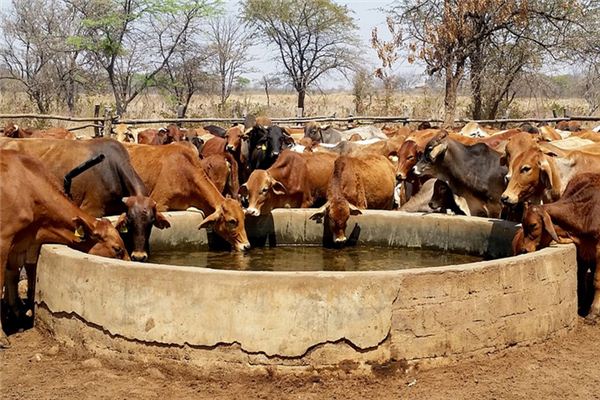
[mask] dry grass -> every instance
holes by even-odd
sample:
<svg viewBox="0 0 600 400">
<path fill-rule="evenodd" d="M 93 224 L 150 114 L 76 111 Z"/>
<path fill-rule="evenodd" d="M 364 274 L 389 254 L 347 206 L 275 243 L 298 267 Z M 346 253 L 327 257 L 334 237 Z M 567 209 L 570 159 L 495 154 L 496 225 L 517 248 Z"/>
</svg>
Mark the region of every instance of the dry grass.
<svg viewBox="0 0 600 400">
<path fill-rule="evenodd" d="M 218 96 L 200 94 L 193 98 L 187 113 L 187 117 L 239 117 L 246 113 L 251 113 L 282 117 L 293 117 L 296 113 L 296 93 L 279 93 L 271 94 L 269 107 L 265 92 L 255 91 L 232 94 L 224 111 L 218 111 Z M 404 115 L 415 118 L 441 118 L 443 114 L 443 95 L 429 90 L 420 90 L 409 93 L 399 93 L 394 97 L 392 106 L 388 109 L 384 109 L 382 99 L 376 96 L 367 101 L 366 115 Z M 565 99 L 543 98 L 519 98 L 512 104 L 508 116 L 517 118 L 552 116 L 552 109 L 567 109 L 573 115 L 585 114 L 586 106 L 584 99 L 574 98 Z M 354 113 L 355 108 L 353 94 L 346 92 L 312 93 L 307 96 L 305 115 L 329 115 L 346 116 Z M 157 93 L 149 93 L 138 97 L 129 107 L 128 118 L 154 118 L 175 116 L 175 106 L 167 102 L 165 97 Z M 37 111 L 23 93 L 7 95 L 0 94 L 0 109 L 2 113 L 33 112 Z M 95 96 L 83 96 L 78 103 L 75 115 L 82 116 L 92 116 L 94 104 L 110 105 L 112 100 L 111 95 L 97 95 Z M 466 117 L 470 99 L 464 96 L 458 99 L 457 117 Z M 57 107 L 51 112 L 65 115 L 69 113 L 63 108 Z"/>
</svg>

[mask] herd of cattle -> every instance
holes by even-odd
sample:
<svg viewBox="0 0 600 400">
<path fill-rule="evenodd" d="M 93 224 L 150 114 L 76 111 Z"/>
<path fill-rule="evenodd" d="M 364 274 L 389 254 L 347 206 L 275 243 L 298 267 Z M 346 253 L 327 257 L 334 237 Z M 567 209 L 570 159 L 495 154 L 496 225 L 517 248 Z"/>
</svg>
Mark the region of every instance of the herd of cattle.
<svg viewBox="0 0 600 400">
<path fill-rule="evenodd" d="M 216 126 L 184 130 L 172 124 L 165 128 L 136 131 L 120 124 L 114 128 L 115 139 L 99 138 L 78 141 L 67 129 L 31 130 L 8 123 L 0 140 L 0 287 L 5 287 L 4 300 L 14 318 L 18 319 L 23 309 L 16 294 L 20 268 L 24 266 L 29 280 L 27 309 L 32 307 L 36 260 L 42 243 L 62 243 L 91 254 L 142 262 L 148 259 L 151 228 L 166 229 L 171 226 L 161 211 L 197 208 L 206 215 L 198 228 L 209 227 L 236 251 L 250 249 L 244 219 L 270 213 L 275 208 L 319 207 L 310 219 L 326 222 L 336 246 L 346 242 L 346 226 L 350 215 L 359 215 L 363 209 L 396 209 L 409 212 L 436 212 L 509 219 L 523 222 L 512 243 L 515 253 L 532 252 L 553 242 L 575 242 L 582 276 L 600 262 L 600 132 L 582 129 L 577 123 L 560 123 L 556 127 L 523 125 L 514 129 L 498 131 L 471 123 L 456 132 L 422 125 L 415 130 L 408 127 L 387 127 L 363 126 L 342 131 L 312 122 L 301 128 L 279 127 L 265 117 L 258 117 L 226 129 Z M 589 309 L 590 316 L 600 316 L 600 272 L 589 289 L 594 299 Z M 0 347 L 9 345 L 0 325 Z M 101 216 L 118 215 L 114 224 Z"/>
</svg>

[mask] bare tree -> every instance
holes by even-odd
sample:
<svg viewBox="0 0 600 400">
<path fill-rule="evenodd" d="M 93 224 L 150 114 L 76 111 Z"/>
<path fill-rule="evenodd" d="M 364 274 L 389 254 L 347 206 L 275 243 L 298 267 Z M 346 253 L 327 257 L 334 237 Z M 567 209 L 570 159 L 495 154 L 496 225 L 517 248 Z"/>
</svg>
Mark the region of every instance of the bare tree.
<svg viewBox="0 0 600 400">
<path fill-rule="evenodd" d="M 255 28 L 264 42 L 273 45 L 279 53 L 279 60 L 284 68 L 284 72 L 290 80 L 298 94 L 297 107 L 303 110 L 307 88 L 327 73 L 352 68 L 355 64 L 355 53 L 351 47 L 357 43 L 355 32 L 357 27 L 347 7 L 339 5 L 330 0 L 282 0 L 275 2 L 268 0 L 242 0 L 242 5 L 244 18 L 249 25 Z"/>
<path fill-rule="evenodd" d="M 373 73 L 365 68 L 358 68 L 353 76 L 352 85 L 352 91 L 354 99 L 355 111 L 359 116 L 363 114 L 370 108 L 374 92 Z M 365 103 L 368 98 L 368 103 Z"/>
<path fill-rule="evenodd" d="M 253 42 L 253 37 L 251 33 L 247 31 L 242 23 L 236 18 L 230 16 L 228 17 L 214 18 L 209 21 L 206 32 L 208 43 L 208 51 L 211 55 L 209 59 L 212 72 L 218 77 L 220 84 L 220 101 L 219 108 L 223 109 L 224 105 L 231 94 L 232 89 L 237 80 L 241 77 L 243 73 L 248 72 L 248 63 L 253 60 L 249 52 Z"/>
<path fill-rule="evenodd" d="M 263 88 L 264 88 L 267 99 L 267 106 L 270 107 L 270 89 L 281 84 L 281 80 L 279 76 L 273 74 L 269 75 L 268 74 L 262 76 L 262 80 Z"/>
<path fill-rule="evenodd" d="M 3 39 L 0 54 L 3 66 L 7 72 L 3 79 L 15 80 L 22 84 L 30 99 L 41 113 L 48 113 L 51 105 L 58 97 L 58 88 L 55 70 L 53 66 L 54 53 L 49 45 L 49 39 L 53 38 L 54 33 L 59 30 L 60 19 L 51 0 L 34 0 L 25 2 L 13 0 L 9 13 L 2 16 L 1 24 L 3 33 Z"/>
<path fill-rule="evenodd" d="M 165 49 L 161 49 L 160 53 L 162 57 L 167 59 L 164 69 L 157 77 L 157 86 L 167 92 L 174 106 L 183 106 L 181 117 L 185 116 L 193 96 L 199 92 L 208 92 L 212 87 L 214 79 L 208 72 L 208 49 L 200 43 L 200 40 L 194 32 L 189 31 L 185 33 L 177 50 L 169 58 Z"/>
<path fill-rule="evenodd" d="M 198 18 L 214 13 L 213 1 L 205 0 L 193 0 L 186 2 L 176 2 L 165 0 L 71 0 L 83 15 L 85 30 L 83 34 L 71 38 L 71 43 L 77 44 L 79 48 L 84 50 L 97 66 L 105 72 L 115 100 L 117 114 L 125 113 L 129 104 L 144 90 L 155 83 L 156 76 L 163 70 L 181 42 L 185 34 Z"/>
</svg>

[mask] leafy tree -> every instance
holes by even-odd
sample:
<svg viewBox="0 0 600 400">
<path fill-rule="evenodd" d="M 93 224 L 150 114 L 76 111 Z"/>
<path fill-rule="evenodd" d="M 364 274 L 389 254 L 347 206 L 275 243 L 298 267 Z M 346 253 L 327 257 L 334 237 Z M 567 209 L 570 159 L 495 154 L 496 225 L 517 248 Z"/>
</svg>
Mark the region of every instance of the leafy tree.
<svg viewBox="0 0 600 400">
<path fill-rule="evenodd" d="M 298 95 L 297 107 L 304 109 L 307 89 L 327 73 L 352 68 L 355 64 L 355 53 L 352 48 L 357 42 L 355 32 L 357 28 L 348 8 L 337 4 L 331 0 L 306 0 L 302 1 L 290 0 L 242 0 L 242 13 L 246 22 L 255 29 L 264 42 L 274 47 L 279 54 L 278 60 L 283 67 L 283 72 L 290 80 Z"/>
<path fill-rule="evenodd" d="M 214 14 L 218 9 L 220 1 L 204 0 L 71 0 L 83 16 L 84 33 L 70 37 L 70 42 L 86 52 L 92 62 L 105 72 L 114 96 L 117 114 L 125 113 L 129 104 L 146 88 L 156 83 L 155 78 L 165 67 L 182 42 L 188 30 L 195 28 L 195 24 L 200 18 Z"/>
</svg>

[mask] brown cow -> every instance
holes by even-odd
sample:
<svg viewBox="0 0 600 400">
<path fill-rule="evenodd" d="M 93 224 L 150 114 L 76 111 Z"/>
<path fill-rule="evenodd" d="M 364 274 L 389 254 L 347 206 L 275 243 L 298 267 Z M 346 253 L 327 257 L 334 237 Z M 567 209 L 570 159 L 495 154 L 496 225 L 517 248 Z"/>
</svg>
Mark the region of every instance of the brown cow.
<svg viewBox="0 0 600 400">
<path fill-rule="evenodd" d="M 347 242 L 345 233 L 348 219 L 352 215 L 361 215 L 360 209 L 392 209 L 395 184 L 394 171 L 394 166 L 387 157 L 378 155 L 369 155 L 360 158 L 356 157 L 342 156 L 336 159 L 332 176 L 327 190 L 327 203 L 314 213 L 310 218 L 319 221 L 324 217 L 328 220 L 329 226 L 333 235 L 334 243 L 341 244 Z"/>
<path fill-rule="evenodd" d="M 235 168 L 236 162 L 231 154 L 226 153 L 224 154 L 212 154 L 206 157 L 202 158 L 200 162 L 204 170 L 209 178 L 220 192 L 221 194 L 233 197 L 237 196 L 239 188 L 237 169 Z"/>
<path fill-rule="evenodd" d="M 149 191 L 152 198 L 158 203 L 157 208 L 162 211 L 171 210 L 185 210 L 192 206 L 198 208 L 208 215 L 200 224 L 199 228 L 212 225 L 217 234 L 229 242 L 237 251 L 248 250 L 250 246 L 246 235 L 244 221 L 244 214 L 240 204 L 235 200 L 224 197 L 210 180 L 204 171 L 197 155 L 191 149 L 180 146 L 154 146 L 130 144 L 126 146 L 131 158 L 132 164 L 144 182 Z"/>
<path fill-rule="evenodd" d="M 180 130 L 178 126 L 174 124 L 169 124 L 166 128 L 154 129 L 150 128 L 143 131 L 139 132 L 138 137 L 138 143 L 143 144 L 160 145 L 187 140 L 187 138 L 182 130 Z"/>
<path fill-rule="evenodd" d="M 74 203 L 85 211 L 97 217 L 120 214 L 119 227 L 128 250 L 135 261 L 145 261 L 148 257 L 150 232 L 153 226 L 162 229 L 170 227 L 165 217 L 156 210 L 155 202 L 148 197 L 148 192 L 142 180 L 133 168 L 127 152 L 122 144 L 114 140 L 105 138 L 79 141 L 68 141 L 53 139 L 14 139 L 0 138 L 0 148 L 18 150 L 41 159 L 48 171 L 61 182 L 70 171 L 91 158 L 101 155 L 105 157 L 103 161 L 72 179 L 71 195 Z"/>
<path fill-rule="evenodd" d="M 48 172 L 46 166 L 36 159 L 17 151 L 9 150 L 0 150 L 0 172 L 3 183 L 0 187 L 0 260 L 0 293 L 5 281 L 5 270 L 8 270 L 6 297 L 10 306 L 16 306 L 16 285 L 18 278 L 18 268 L 25 262 L 34 267 L 39 253 L 40 246 L 45 243 L 54 243 L 65 244 L 78 250 L 101 256 L 129 259 L 124 244 L 117 231 L 108 220 L 95 218 L 77 207 L 66 198 L 57 185 L 55 177 Z M 6 347 L 8 342 L 0 323 L 0 347 Z M 28 289 L 32 301 L 34 276 L 28 276 L 31 282 Z"/>
<path fill-rule="evenodd" d="M 75 139 L 75 135 L 64 127 L 52 127 L 44 130 L 28 128 L 23 128 L 18 125 L 10 123 L 4 127 L 3 136 L 13 138 L 43 138 L 66 139 Z"/>
<path fill-rule="evenodd" d="M 529 149 L 521 153 L 510 162 L 507 175 L 508 185 L 501 198 L 503 204 L 514 205 L 527 200 L 537 203 L 557 200 L 562 194 L 570 180 L 578 173 L 600 171 L 600 154 L 598 153 L 576 150 L 571 151 L 561 150 L 560 158 L 555 152 L 546 150 L 544 147 L 538 146 Z"/>
<path fill-rule="evenodd" d="M 579 287 L 581 288 L 588 268 L 595 272 L 593 282 L 594 294 L 588 317 L 593 318 L 600 318 L 600 251 L 600 173 L 585 173 L 578 175 L 569 182 L 561 199 L 553 203 L 526 207 L 523 219 L 522 229 L 517 232 L 513 241 L 513 247 L 515 254 L 531 252 L 547 246 L 553 241 L 560 243 L 568 243 L 573 242 L 577 246 Z M 580 313 L 586 314 L 586 304 L 582 304 L 580 295 Z"/>
<path fill-rule="evenodd" d="M 207 141 L 204 145 L 201 152 L 201 157 L 207 157 L 211 155 L 223 155 L 231 165 L 231 169 L 236 178 L 237 182 L 234 188 L 236 193 L 232 195 L 237 195 L 237 189 L 242 180 L 245 180 L 249 174 L 246 171 L 248 163 L 248 155 L 244 148 L 247 148 L 247 142 L 248 136 L 244 133 L 242 125 L 237 125 L 227 130 L 223 138 L 215 136 Z"/>
<path fill-rule="evenodd" d="M 256 216 L 269 213 L 275 208 L 288 207 L 309 207 L 320 201 L 324 202 L 336 155 L 325 153 L 298 153 L 288 150 L 284 150 L 273 165 L 268 170 L 254 170 L 245 184 L 240 187 L 240 195 L 248 197 L 249 205 L 245 214 Z"/>
</svg>

